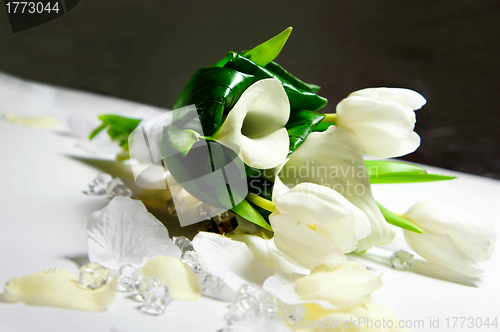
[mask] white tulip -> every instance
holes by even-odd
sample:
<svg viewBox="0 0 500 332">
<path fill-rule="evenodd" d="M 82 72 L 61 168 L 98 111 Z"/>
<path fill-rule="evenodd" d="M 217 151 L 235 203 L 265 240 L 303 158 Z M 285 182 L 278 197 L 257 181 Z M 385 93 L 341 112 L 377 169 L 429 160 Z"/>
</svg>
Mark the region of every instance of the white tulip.
<svg viewBox="0 0 500 332">
<path fill-rule="evenodd" d="M 290 115 L 290 107 L 287 95 L 280 81 L 276 79 L 265 79 L 257 82 L 246 89 L 226 118 L 220 129 L 212 138 L 232 149 L 237 153 L 244 163 L 252 167 L 263 169 L 273 168 L 283 162 L 288 154 L 289 146 L 289 138 L 285 126 Z"/>
<path fill-rule="evenodd" d="M 477 277 L 484 272 L 477 264 L 485 261 L 491 258 L 496 240 L 496 230 L 485 220 L 465 210 L 442 203 L 427 201 L 416 204 L 405 213 L 405 217 L 424 230 L 424 234 L 419 234 L 405 230 L 405 238 L 411 248 L 428 261 L 442 265 L 447 268 L 468 277 Z"/>
<path fill-rule="evenodd" d="M 364 212 L 370 221 L 371 225 L 371 235 L 359 241 L 356 247 L 358 252 L 365 251 L 378 244 L 386 244 L 392 241 L 396 234 L 393 226 L 387 223 L 373 197 L 363 157 L 363 148 L 360 139 L 351 131 L 345 128 L 332 126 L 324 132 L 317 132 L 311 133 L 303 144 L 291 155 L 279 174 L 279 178 L 276 179 L 272 197 L 277 197 L 285 190 L 284 185 L 292 187 L 299 183 L 307 182 L 319 184 L 333 189 L 339 192 L 352 203 Z"/>
<path fill-rule="evenodd" d="M 320 264 L 329 263 L 337 265 L 346 261 L 345 253 L 353 251 L 359 239 L 366 237 L 370 234 L 370 222 L 364 213 L 336 191 L 327 187 L 310 183 L 301 183 L 285 194 L 274 198 L 276 209 L 269 217 L 274 233 L 274 242 L 277 248 L 292 261 L 306 268 L 311 269 Z"/>
<path fill-rule="evenodd" d="M 336 110 L 337 117 L 336 122 L 338 126 L 350 129 L 362 140 L 365 153 L 376 158 L 388 158 L 406 155 L 416 150 L 420 144 L 420 136 L 413 131 L 416 119 L 414 110 L 420 109 L 426 102 L 425 98 L 415 91 L 399 88 L 367 88 L 352 93 L 338 104 Z"/>
</svg>

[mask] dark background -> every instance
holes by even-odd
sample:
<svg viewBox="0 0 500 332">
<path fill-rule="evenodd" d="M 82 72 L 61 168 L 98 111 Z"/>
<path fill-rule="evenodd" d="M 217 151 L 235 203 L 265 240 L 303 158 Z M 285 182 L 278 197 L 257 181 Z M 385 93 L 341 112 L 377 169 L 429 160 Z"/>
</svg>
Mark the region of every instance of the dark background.
<svg viewBox="0 0 500 332">
<path fill-rule="evenodd" d="M 299 78 L 323 86 L 321 93 L 331 101 L 324 111 L 332 112 L 339 101 L 353 91 L 367 87 L 385 86 L 410 88 L 422 93 L 429 103 L 417 113 L 417 131 L 423 139 L 420 149 L 402 159 L 491 177 L 500 178 L 500 96 L 500 1 L 472 0 L 400 0 L 260 1 L 219 1 L 113 0 L 102 1 L 82 0 L 75 8 L 60 18 L 37 27 L 13 34 L 4 8 L 0 8 L 0 71 L 37 81 L 87 90 L 154 105 L 170 108 L 192 73 L 203 66 L 211 65 L 220 59 L 230 50 L 239 51 L 253 47 L 290 26 L 295 27 L 292 35 L 277 61 Z"/>
</svg>

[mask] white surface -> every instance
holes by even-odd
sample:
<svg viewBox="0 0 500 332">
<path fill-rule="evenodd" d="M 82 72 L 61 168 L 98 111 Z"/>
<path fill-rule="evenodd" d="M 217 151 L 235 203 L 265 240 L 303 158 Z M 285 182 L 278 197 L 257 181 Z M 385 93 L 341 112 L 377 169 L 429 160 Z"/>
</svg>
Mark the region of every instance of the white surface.
<svg viewBox="0 0 500 332">
<path fill-rule="evenodd" d="M 63 154 L 74 150 L 75 138 L 52 132 L 23 127 L 0 121 L 0 181 L 2 189 L 0 193 L 0 284 L 4 284 L 11 277 L 20 276 L 55 267 L 60 267 L 76 273 L 79 267 L 72 259 L 84 258 L 87 252 L 86 223 L 91 213 L 105 206 L 109 200 L 84 196 L 81 192 L 100 171 L 76 160 L 67 157 Z M 92 331 L 121 332 L 144 331 L 214 331 L 224 326 L 224 315 L 228 304 L 204 298 L 196 302 L 173 302 L 164 316 L 154 317 L 145 315 L 134 309 L 139 305 L 120 293 L 115 302 L 106 313 L 91 313 L 16 304 L 0 303 L 0 331 Z M 379 265 L 369 265 L 383 274 L 384 287 L 374 293 L 376 300 L 392 309 L 398 318 L 405 320 L 424 320 L 425 328 L 417 331 L 446 331 L 446 317 L 480 317 L 500 320 L 500 257 L 497 251 L 492 260 L 482 265 L 488 271 L 476 287 L 468 287 L 407 272 L 401 272 Z M 500 181 L 428 167 L 430 173 L 458 175 L 460 179 L 443 182 L 397 185 L 373 185 L 376 199 L 394 212 L 403 212 L 416 202 L 422 200 L 437 200 L 467 209 L 487 219 L 499 230 Z M 132 114 L 145 106 L 109 98 L 26 84 L 0 74 L 0 114 L 10 111 L 26 115 L 54 115 L 60 117 L 76 112 L 91 116 L 102 113 Z M 500 328 L 469 329 L 465 327 L 452 329 L 448 331 L 499 331 Z M 440 320 L 440 329 L 429 329 L 430 317 Z"/>
</svg>

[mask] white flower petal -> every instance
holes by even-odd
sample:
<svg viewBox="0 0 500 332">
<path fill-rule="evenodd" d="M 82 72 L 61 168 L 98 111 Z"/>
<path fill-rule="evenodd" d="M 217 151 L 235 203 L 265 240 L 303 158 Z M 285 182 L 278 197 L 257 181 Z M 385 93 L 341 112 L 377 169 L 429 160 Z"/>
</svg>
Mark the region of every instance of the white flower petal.
<svg viewBox="0 0 500 332">
<path fill-rule="evenodd" d="M 310 275 L 298 279 L 295 290 L 299 297 L 305 300 L 322 300 L 330 302 L 334 306 L 341 307 L 350 306 L 362 303 L 368 301 L 371 293 L 382 286 L 381 277 L 372 275 L 368 271 L 364 265 L 351 261 L 347 261 L 341 265 L 337 266 L 327 264 L 318 266 L 312 270 Z"/>
<path fill-rule="evenodd" d="M 295 264 L 288 259 L 284 257 L 282 253 L 277 248 L 274 243 L 274 239 L 267 240 L 261 237 L 261 236 L 245 234 L 239 234 L 235 235 L 229 235 L 230 238 L 245 243 L 255 257 L 261 262 L 274 272 L 287 275 L 288 274 L 300 274 L 304 275 L 309 274 L 310 271 Z"/>
<path fill-rule="evenodd" d="M 287 96 L 280 81 L 275 79 L 264 79 L 253 84 L 244 92 L 229 114 L 219 130 L 212 138 L 234 150 L 247 165 L 262 169 L 272 168 L 282 163 L 288 154 L 289 140 L 287 132 L 284 127 L 288 120 L 290 113 L 290 108 Z"/>
<path fill-rule="evenodd" d="M 192 243 L 197 254 L 201 267 L 206 271 L 222 279 L 232 290 L 236 291 L 242 284 L 247 283 L 253 284 L 261 287 L 266 279 L 274 274 L 274 272 L 258 260 L 249 249 L 246 244 L 214 233 L 201 232 L 193 239 Z"/>
<path fill-rule="evenodd" d="M 129 264 L 139 266 L 147 259 L 160 255 L 179 257 L 181 252 L 173 243 L 168 235 L 168 231 L 163 224 L 150 214 L 141 202 L 123 197 L 116 197 L 103 209 L 92 214 L 87 225 L 89 256 L 89 260 L 100 264 L 111 269 L 118 269 L 123 265 Z"/>
<path fill-rule="evenodd" d="M 361 141 L 354 133 L 345 128 L 331 126 L 327 131 L 311 133 L 303 144 L 293 153 L 289 157 L 288 161 L 279 175 L 284 184 L 288 186 L 293 186 L 299 183 L 308 182 L 326 186 L 337 191 L 367 215 L 371 225 L 371 234 L 367 237 L 360 240 L 356 246 L 358 251 L 364 251 L 378 244 L 385 244 L 391 242 L 396 234 L 393 228 L 385 220 L 373 197 L 363 157 L 363 149 Z"/>
<path fill-rule="evenodd" d="M 195 301 L 199 299 L 200 295 L 200 286 L 191 268 L 177 258 L 168 256 L 157 256 L 146 263 L 142 269 L 142 276 L 146 278 L 150 278 L 155 276 L 159 276 L 163 284 L 167 285 L 173 300 L 186 301 Z"/>
<path fill-rule="evenodd" d="M 421 108 L 427 102 L 425 98 L 419 93 L 415 91 L 409 89 L 401 88 L 367 88 L 353 92 L 349 96 L 362 96 L 374 98 L 379 99 L 385 99 L 397 101 L 406 105 L 413 110 L 417 110 Z"/>
<path fill-rule="evenodd" d="M 34 273 L 26 276 L 11 278 L 5 285 L 2 300 L 8 302 L 22 302 L 33 305 L 57 307 L 76 310 L 93 311 L 104 311 L 113 302 L 116 292 L 116 285 L 117 281 L 115 277 L 109 282 L 103 286 L 94 290 L 81 288 L 78 284 L 78 276 L 62 269 L 56 268 L 50 270 Z"/>
</svg>

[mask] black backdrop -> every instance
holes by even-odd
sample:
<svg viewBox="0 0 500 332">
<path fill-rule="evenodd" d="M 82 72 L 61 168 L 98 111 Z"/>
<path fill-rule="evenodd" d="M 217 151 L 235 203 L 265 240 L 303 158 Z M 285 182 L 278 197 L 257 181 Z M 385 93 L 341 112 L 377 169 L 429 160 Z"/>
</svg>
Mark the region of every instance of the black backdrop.
<svg viewBox="0 0 500 332">
<path fill-rule="evenodd" d="M 289 26 L 295 27 L 291 37 L 277 61 L 303 80 L 321 85 L 323 95 L 331 101 L 325 111 L 333 111 L 336 103 L 353 91 L 365 87 L 380 86 L 405 87 L 420 91 L 429 103 L 417 113 L 417 131 L 422 137 L 422 148 L 402 159 L 493 177 L 500 178 L 500 96 L 500 0 L 404 0 L 252 1 L 81 0 L 77 7 L 62 17 L 40 26 L 13 34 L 10 29 L 5 11 L 0 7 L 0 70 L 32 80 L 82 89 L 164 107 L 171 107 L 192 73 L 200 67 L 213 64 L 231 50 L 239 51 L 253 47 Z"/>
</svg>

